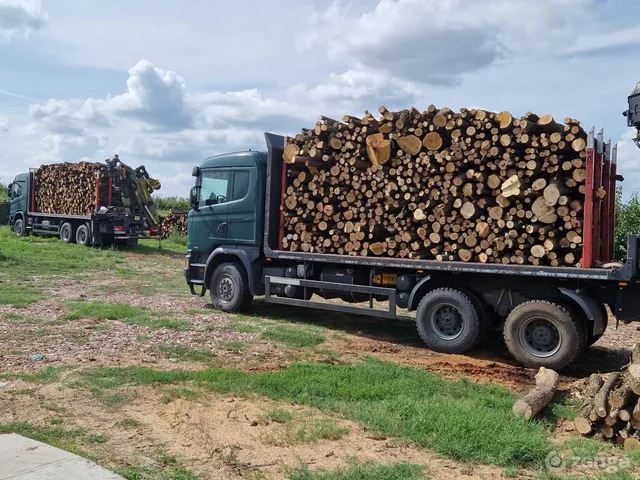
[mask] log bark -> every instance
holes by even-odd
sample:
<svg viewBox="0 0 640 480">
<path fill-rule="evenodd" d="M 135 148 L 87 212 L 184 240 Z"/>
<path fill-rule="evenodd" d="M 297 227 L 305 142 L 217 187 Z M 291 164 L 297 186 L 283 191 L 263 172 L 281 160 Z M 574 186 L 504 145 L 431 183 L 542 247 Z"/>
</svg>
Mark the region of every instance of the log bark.
<svg viewBox="0 0 640 480">
<path fill-rule="evenodd" d="M 593 373 L 589 378 L 588 384 L 584 393 L 584 398 L 579 411 L 578 415 L 574 421 L 575 428 L 581 435 L 589 435 L 592 431 L 592 422 L 589 417 L 594 408 L 594 404 L 595 396 L 603 385 L 603 381 L 601 375 L 597 373 Z"/>
<path fill-rule="evenodd" d="M 611 373 L 598 392 L 595 397 L 594 401 L 594 405 L 595 411 L 598 417 L 603 418 L 607 416 L 609 410 L 608 405 L 608 396 L 610 392 L 614 387 L 619 380 L 621 376 L 619 372 L 614 372 L 616 373 Z"/>
<path fill-rule="evenodd" d="M 536 381 L 536 385 L 527 395 L 516 401 L 512 410 L 515 415 L 523 418 L 529 420 L 539 413 L 552 399 L 555 394 L 559 380 L 559 375 L 555 371 L 541 367 L 535 377 Z"/>
</svg>

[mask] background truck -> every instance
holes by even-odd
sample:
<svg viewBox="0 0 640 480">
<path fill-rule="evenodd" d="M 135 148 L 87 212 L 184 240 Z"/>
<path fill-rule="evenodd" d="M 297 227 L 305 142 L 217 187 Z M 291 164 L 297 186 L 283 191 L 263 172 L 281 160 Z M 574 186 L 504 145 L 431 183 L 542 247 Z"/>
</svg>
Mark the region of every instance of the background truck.
<svg viewBox="0 0 640 480">
<path fill-rule="evenodd" d="M 579 262 L 565 262 L 571 266 L 472 261 L 442 261 L 438 259 L 388 257 L 382 252 L 369 255 L 292 250 L 286 248 L 286 199 L 293 198 L 300 171 L 290 171 L 292 164 L 302 163 L 316 179 L 329 164 L 320 152 L 304 144 L 313 131 L 305 130 L 293 156 L 305 152 L 302 159 L 292 158 L 286 150 L 293 143 L 280 136 L 266 133 L 267 153 L 249 151 L 211 157 L 192 170 L 197 182 L 190 195 L 192 209 L 188 218 L 188 249 L 184 273 L 192 294 L 204 295 L 208 289 L 214 306 L 227 312 L 246 311 L 255 295 L 264 295 L 265 302 L 390 318 L 396 317 L 398 308 L 416 312 L 417 331 L 429 348 L 442 353 L 461 353 L 469 350 L 491 332 L 501 332 L 512 355 L 524 366 L 560 369 L 572 362 L 605 332 L 610 314 L 623 322 L 640 321 L 640 235 L 629 235 L 625 262 L 613 262 L 614 197 L 616 190 L 616 149 L 591 130 L 574 152 L 584 153 L 584 171 L 577 177 L 581 185 L 580 243 Z M 374 137 L 376 145 L 367 145 L 367 153 L 376 169 L 390 168 L 376 163 L 389 157 L 390 141 L 371 135 L 356 139 L 357 131 L 349 139 L 353 143 Z M 640 91 L 630 96 L 629 125 L 640 126 L 636 105 L 640 100 Z M 301 208 L 300 223 L 311 233 L 325 229 L 304 216 L 306 206 Z M 329 131 L 327 141 L 345 145 L 335 131 Z M 330 241 L 341 242 L 339 228 Z M 528 119 L 517 135 L 528 135 L 524 129 L 530 123 Z M 376 132 L 386 128 L 382 122 L 375 124 Z M 333 199 L 324 192 L 323 206 Z M 296 233 L 288 233 L 294 241 Z"/>
<path fill-rule="evenodd" d="M 159 234 L 159 219 L 150 193 L 161 187 L 158 181 L 150 178 L 144 167 L 134 169 L 124 164 L 116 156 L 104 163 L 56 164 L 44 166 L 16 176 L 9 188 L 11 199 L 9 220 L 12 231 L 19 236 L 31 233 L 58 235 L 66 243 L 76 243 L 87 246 L 108 245 L 115 243 L 133 245 L 141 238 L 157 238 Z"/>
</svg>

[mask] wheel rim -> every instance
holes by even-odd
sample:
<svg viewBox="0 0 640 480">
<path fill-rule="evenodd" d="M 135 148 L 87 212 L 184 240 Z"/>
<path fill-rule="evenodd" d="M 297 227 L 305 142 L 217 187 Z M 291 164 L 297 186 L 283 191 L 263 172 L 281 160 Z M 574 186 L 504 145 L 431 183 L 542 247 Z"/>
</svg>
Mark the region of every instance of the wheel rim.
<svg viewBox="0 0 640 480">
<path fill-rule="evenodd" d="M 235 286 L 233 281 L 229 275 L 224 275 L 221 279 L 218 284 L 218 296 L 220 300 L 224 303 L 230 303 L 233 299 L 235 295 Z"/>
<path fill-rule="evenodd" d="M 80 242 L 78 243 L 84 244 L 86 243 L 87 235 L 83 228 L 79 232 L 79 238 Z"/>
<path fill-rule="evenodd" d="M 453 340 L 459 337 L 463 333 L 464 325 L 462 315 L 458 309 L 454 306 L 449 304 L 439 304 L 432 309 L 429 316 L 429 320 L 432 330 L 437 337 L 443 340 Z"/>
<path fill-rule="evenodd" d="M 548 319 L 543 317 L 532 317 L 525 322 L 521 327 L 519 333 L 520 342 L 527 352 L 536 357 L 542 358 L 546 358 L 551 356 L 558 352 L 562 345 L 562 336 L 554 323 Z"/>
<path fill-rule="evenodd" d="M 62 237 L 63 235 L 63 241 L 68 242 L 68 241 L 70 237 L 70 232 L 68 228 L 63 228 Z"/>
<path fill-rule="evenodd" d="M 23 232 L 22 223 L 23 222 L 20 221 L 16 222 L 15 230 L 18 235 L 21 235 Z"/>
</svg>

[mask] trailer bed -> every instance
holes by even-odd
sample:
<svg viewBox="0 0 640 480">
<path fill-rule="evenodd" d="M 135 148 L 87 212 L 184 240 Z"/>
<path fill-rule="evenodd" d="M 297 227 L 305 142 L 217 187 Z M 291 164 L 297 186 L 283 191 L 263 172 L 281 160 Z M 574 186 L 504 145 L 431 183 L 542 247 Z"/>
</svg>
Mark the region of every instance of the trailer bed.
<svg viewBox="0 0 640 480">
<path fill-rule="evenodd" d="M 266 257 L 288 260 L 314 262 L 321 262 L 335 264 L 405 269 L 419 269 L 427 271 L 434 271 L 518 275 L 553 278 L 564 278 L 568 279 L 626 281 L 630 280 L 631 276 L 626 275 L 627 268 L 623 267 L 615 269 L 535 266 L 529 265 L 513 265 L 470 263 L 458 261 L 445 261 L 418 259 L 414 260 L 410 259 L 374 257 L 348 256 L 342 255 L 265 250 Z"/>
</svg>

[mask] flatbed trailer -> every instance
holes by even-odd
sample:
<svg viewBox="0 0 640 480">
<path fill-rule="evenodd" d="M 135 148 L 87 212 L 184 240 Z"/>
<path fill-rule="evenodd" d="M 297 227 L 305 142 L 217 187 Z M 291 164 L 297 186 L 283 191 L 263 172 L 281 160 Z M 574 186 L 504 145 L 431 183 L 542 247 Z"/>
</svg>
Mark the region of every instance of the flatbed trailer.
<svg viewBox="0 0 640 480">
<path fill-rule="evenodd" d="M 603 141 L 602 130 L 596 136 L 592 130 L 588 135 L 587 174 L 581 267 L 555 267 L 326 254 L 287 251 L 282 248 L 284 232 L 281 204 L 284 197 L 288 165 L 283 161 L 284 137 L 266 133 L 267 153 L 247 152 L 212 157 L 193 170 L 197 180 L 191 195 L 193 209 L 189 215 L 189 237 L 185 276 L 192 293 L 203 295 L 209 289 L 214 306 L 230 312 L 247 309 L 253 295 L 265 295 L 265 302 L 390 318 L 397 317 L 398 309 L 417 310 L 416 321 L 419 334 L 430 348 L 444 353 L 460 353 L 471 349 L 485 336 L 496 330 L 502 332 L 511 353 L 524 365 L 561 368 L 573 361 L 605 332 L 609 316 L 607 306 L 619 321 L 640 321 L 640 235 L 631 235 L 628 240 L 627 259 L 621 263 L 613 262 L 615 210 L 616 148 Z M 227 170 L 230 174 L 225 192 L 215 192 L 214 199 L 204 200 L 203 188 L 208 188 L 207 177 L 220 178 Z M 238 171 L 249 172 L 249 188 L 245 197 L 234 196 Z M 248 215 L 253 219 L 252 235 L 235 235 L 241 222 L 247 223 Z M 357 306 L 324 301 L 332 298 L 340 298 Z M 608 192 L 601 201 L 596 194 L 601 187 Z M 387 301 L 381 305 L 373 300 Z"/>
</svg>

